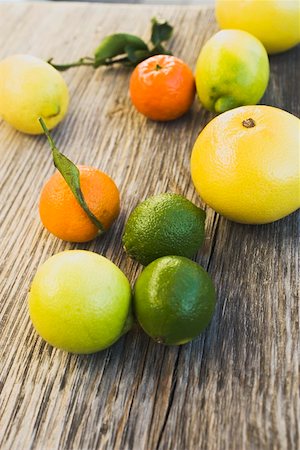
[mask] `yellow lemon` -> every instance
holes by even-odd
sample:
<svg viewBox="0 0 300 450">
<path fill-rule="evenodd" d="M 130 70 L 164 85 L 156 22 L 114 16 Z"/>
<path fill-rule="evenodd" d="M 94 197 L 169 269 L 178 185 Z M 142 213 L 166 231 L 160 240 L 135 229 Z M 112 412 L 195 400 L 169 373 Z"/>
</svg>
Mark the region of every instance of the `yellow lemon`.
<svg viewBox="0 0 300 450">
<path fill-rule="evenodd" d="M 291 48 L 300 42 L 300 0 L 232 0 L 216 0 L 216 17 L 220 27 L 224 29 L 231 28 L 236 28 L 247 31 L 257 37 L 263 44 L 270 54 L 282 52 Z"/>
<path fill-rule="evenodd" d="M 38 121 L 38 117 L 42 117 L 49 129 L 54 128 L 63 118 L 67 110 L 69 101 L 68 89 L 66 84 L 60 73 L 49 64 L 44 61 L 29 55 L 13 55 L 5 59 L 0 62 L 0 116 L 7 122 L 15 128 L 20 131 L 31 134 L 41 134 L 43 131 Z"/>
<path fill-rule="evenodd" d="M 131 311 L 131 288 L 128 280 L 121 270 L 114 264 L 103 256 L 89 251 L 72 250 L 59 253 L 51 257 L 39 267 L 32 283 L 29 296 L 29 310 L 31 319 L 36 330 L 47 342 L 56 347 L 74 353 L 93 353 L 108 347 L 130 328 L 132 320 Z"/>
<path fill-rule="evenodd" d="M 215 118 L 202 130 L 195 143 L 191 158 L 191 173 L 194 184 L 201 198 L 211 207 L 219 213 L 234 221 L 251 224 L 261 224 L 271 222 L 280 219 L 298 209 L 300 205 L 300 119 L 280 109 L 268 106 L 259 105 L 241 107 L 224 113 Z"/>
<path fill-rule="evenodd" d="M 255 104 L 261 99 L 266 89 L 269 78 L 269 64 L 267 52 L 259 40 L 247 32 L 239 30 L 222 30 L 215 34 L 206 42 L 199 55 L 196 67 L 196 87 L 199 98 L 204 107 L 212 111 L 220 113 L 233 108 L 244 105 Z"/>
</svg>

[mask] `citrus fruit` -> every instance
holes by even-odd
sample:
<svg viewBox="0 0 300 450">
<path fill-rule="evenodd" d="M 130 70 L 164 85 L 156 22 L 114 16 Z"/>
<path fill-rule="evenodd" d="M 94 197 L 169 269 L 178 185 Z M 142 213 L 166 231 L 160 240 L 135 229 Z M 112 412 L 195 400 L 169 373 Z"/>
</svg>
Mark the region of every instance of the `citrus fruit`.
<svg viewBox="0 0 300 450">
<path fill-rule="evenodd" d="M 92 353 L 103 349 L 114 343 L 124 332 L 128 331 L 131 321 L 131 291 L 129 282 L 121 270 L 114 264 L 104 257 L 89 251 L 72 250 L 59 253 L 51 257 L 39 267 L 33 279 L 29 295 L 29 312 L 33 325 L 42 338 L 55 347 L 74 353 Z"/>
<path fill-rule="evenodd" d="M 38 117 L 42 117 L 45 121 L 49 129 L 54 128 L 63 118 L 67 110 L 69 101 L 68 89 L 64 80 L 57 70 L 44 61 L 29 55 L 13 55 L 5 59 L 0 62 L 0 116 L 7 122 L 15 128 L 20 131 L 31 134 L 40 134 L 43 132 L 38 121 Z"/>
<path fill-rule="evenodd" d="M 39 209 L 41 219 L 44 226 L 53 234 L 57 237 L 66 241 L 75 242 L 87 242 L 98 236 L 99 230 L 79 204 L 63 177 L 58 171 L 45 183 L 40 196 Z M 85 200 L 90 210 L 102 224 L 106 231 L 118 216 L 120 209 L 120 203 L 119 192 L 113 180 L 107 175 L 96 168 L 84 166 L 78 166 L 80 174 L 80 185 Z"/>
<path fill-rule="evenodd" d="M 191 106 L 193 102 L 195 94 L 195 85 L 193 73 L 189 67 L 181 60 L 173 56 L 167 55 L 157 55 L 149 58 L 137 65 L 132 74 L 130 80 L 130 95 L 133 104 L 140 113 L 153 120 L 160 121 L 167 121 L 176 119 L 186 113 Z"/>
<path fill-rule="evenodd" d="M 299 119 L 283 110 L 268 106 L 259 105 L 241 107 L 227 112 L 215 118 L 202 130 L 195 143 L 191 158 L 191 172 L 193 181 L 200 196 L 205 202 L 219 213 L 234 221 L 252 224 L 261 224 L 275 221 L 295 211 L 300 205 L 300 171 L 299 156 L 300 134 L 300 123 Z"/>
<path fill-rule="evenodd" d="M 216 18 L 221 28 L 236 28 L 247 31 L 255 36 L 262 42 L 269 54 L 285 51 L 296 45 L 300 42 L 300 4 L 299 0 L 249 0 L 245 1 L 241 0 L 216 0 Z"/>
<path fill-rule="evenodd" d="M 209 323 L 213 315 L 215 304 L 215 291 L 211 278 L 203 268 L 194 262 L 184 257 L 174 256 L 165 256 L 154 261 L 143 270 L 136 282 L 134 290 L 134 311 L 138 321 L 145 332 L 157 342 L 172 345 L 185 344 L 199 335 Z"/>
<path fill-rule="evenodd" d="M 201 102 L 206 109 L 219 113 L 242 105 L 255 104 L 260 100 L 266 89 L 269 78 L 269 64 L 267 52 L 261 43 L 255 37 L 244 31 L 238 30 L 221 30 L 206 42 L 199 55 L 196 66 L 196 86 L 198 95 Z"/>
<path fill-rule="evenodd" d="M 192 257 L 198 250 L 203 243 L 205 230 L 205 212 L 181 195 L 169 193 L 165 193 L 151 197 L 140 203 L 131 213 L 125 226 L 123 237 L 123 246 L 128 255 L 142 264 L 147 265 L 152 261 L 162 256 L 171 255 L 180 255 L 188 257 Z"/>
</svg>

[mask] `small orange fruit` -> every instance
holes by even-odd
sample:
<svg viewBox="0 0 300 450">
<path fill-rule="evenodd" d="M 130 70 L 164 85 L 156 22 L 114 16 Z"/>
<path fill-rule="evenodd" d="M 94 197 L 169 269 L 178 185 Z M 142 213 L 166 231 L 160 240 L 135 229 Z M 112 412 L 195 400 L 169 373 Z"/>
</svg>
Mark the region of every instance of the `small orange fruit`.
<svg viewBox="0 0 300 450">
<path fill-rule="evenodd" d="M 181 60 L 173 56 L 167 55 L 155 55 L 138 64 L 131 76 L 130 83 L 130 94 L 132 102 L 138 111 L 150 119 L 160 121 L 167 121 L 176 119 L 186 113 L 191 106 L 193 102 L 195 94 L 195 83 L 193 74 L 190 68 Z"/>
<path fill-rule="evenodd" d="M 77 201 L 71 190 L 60 173 L 56 172 L 47 182 L 43 188 L 40 199 L 39 210 L 41 219 L 44 226 L 53 234 L 57 237 L 63 240 L 73 242 L 86 242 L 95 238 L 98 234 L 99 230 L 92 222 L 86 213 Z M 80 186 L 85 200 L 90 210 L 102 224 L 105 230 L 109 228 L 118 215 L 120 210 L 120 203 L 119 192 L 113 180 L 107 175 L 96 168 L 84 166 L 78 166 L 80 174 Z"/>
</svg>

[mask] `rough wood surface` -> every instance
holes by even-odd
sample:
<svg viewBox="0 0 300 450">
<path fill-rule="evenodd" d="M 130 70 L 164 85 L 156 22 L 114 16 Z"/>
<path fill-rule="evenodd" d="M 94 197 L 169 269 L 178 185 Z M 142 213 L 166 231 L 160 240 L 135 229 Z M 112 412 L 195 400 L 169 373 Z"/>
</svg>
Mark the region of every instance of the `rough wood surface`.
<svg viewBox="0 0 300 450">
<path fill-rule="evenodd" d="M 299 449 L 299 295 L 297 282 L 299 274 L 299 214 L 295 213 L 279 222 L 264 226 L 244 226 L 227 221 L 208 209 L 206 241 L 196 260 L 211 272 L 218 291 L 217 309 L 209 329 L 193 343 L 180 347 L 158 346 L 137 328 L 109 349 L 92 356 L 75 356 L 52 348 L 39 338 L 30 324 L 27 308 L 27 293 L 36 268 L 51 255 L 65 249 L 74 248 L 89 249 L 105 255 L 119 265 L 133 283 L 141 267 L 124 256 L 120 239 L 126 217 L 137 203 L 151 194 L 169 191 L 181 193 L 201 205 L 190 180 L 189 159 L 192 145 L 198 133 L 211 117 L 195 100 L 194 109 L 183 118 L 172 123 L 162 124 L 147 121 L 132 108 L 128 95 L 129 72 L 125 70 L 81 68 L 64 73 L 71 91 L 71 107 L 65 121 L 53 132 L 59 148 L 75 161 L 96 166 L 110 174 L 120 187 L 122 196 L 122 215 L 106 237 L 85 245 L 72 245 L 55 239 L 41 226 L 37 208 L 40 188 L 54 170 L 45 138 L 22 135 L 0 121 L 1 189 L 1 286 L 0 447 L 4 450 L 30 449 L 45 450 L 67 449 L 190 450 Z M 79 4 L 5 4 L 0 6 L 0 58 L 15 53 L 30 53 L 46 59 L 54 55 L 57 62 L 71 60 L 90 53 L 102 37 L 113 32 L 129 31 L 148 38 L 149 21 L 153 15 L 165 17 L 176 27 L 171 45 L 175 53 L 193 67 L 201 46 L 217 29 L 212 10 L 195 7 L 118 6 Z M 299 48 L 271 58 L 271 79 L 264 101 L 299 115 Z"/>
</svg>

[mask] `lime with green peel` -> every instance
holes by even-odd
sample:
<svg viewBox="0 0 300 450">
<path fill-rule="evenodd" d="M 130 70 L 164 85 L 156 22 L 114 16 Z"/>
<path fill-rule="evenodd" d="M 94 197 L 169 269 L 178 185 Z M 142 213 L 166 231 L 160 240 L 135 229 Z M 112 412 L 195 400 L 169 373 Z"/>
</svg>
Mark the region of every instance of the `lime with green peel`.
<svg viewBox="0 0 300 450">
<path fill-rule="evenodd" d="M 198 336 L 207 326 L 211 320 L 215 306 L 215 291 L 213 283 L 208 273 L 198 264 L 184 257 L 176 256 L 165 256 L 154 261 L 146 267 L 137 279 L 134 290 L 134 311 L 138 321 L 145 332 L 157 342 L 169 345 L 179 345 L 187 343 Z"/>
<path fill-rule="evenodd" d="M 191 257 L 196 253 L 204 241 L 205 229 L 205 211 L 198 207 L 181 195 L 170 193 L 165 193 L 148 198 L 137 206 L 130 215 L 126 224 L 123 239 L 123 246 L 128 255 L 142 264 L 146 265 L 160 257 L 170 255 L 177 255 Z"/>
<path fill-rule="evenodd" d="M 240 106 L 257 104 L 262 97 L 267 87 L 269 79 L 269 62 L 267 53 L 261 42 L 255 37 L 249 33 L 241 30 L 230 29 L 220 31 L 207 41 L 200 53 L 197 62 L 195 75 L 197 92 L 200 100 L 204 107 L 209 110 L 217 113 L 221 113 Z"/>
<path fill-rule="evenodd" d="M 86 251 L 73 250 L 59 253 L 51 257 L 43 264 L 39 268 L 32 282 L 29 297 L 29 312 L 33 325 L 42 338 L 55 347 L 74 353 L 93 353 L 106 348 L 118 340 L 131 326 L 132 319 L 131 310 L 131 290 L 129 282 L 121 270 L 114 264 L 104 257 L 92 252 Z"/>
</svg>

